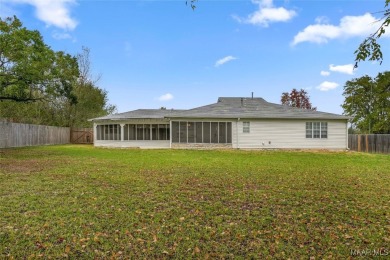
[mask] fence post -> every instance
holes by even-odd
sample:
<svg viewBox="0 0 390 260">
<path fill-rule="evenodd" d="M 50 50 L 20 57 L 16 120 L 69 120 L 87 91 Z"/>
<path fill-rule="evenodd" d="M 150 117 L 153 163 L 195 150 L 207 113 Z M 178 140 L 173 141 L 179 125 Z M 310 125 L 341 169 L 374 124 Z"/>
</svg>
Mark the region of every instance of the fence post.
<svg viewBox="0 0 390 260">
<path fill-rule="evenodd" d="M 358 137 L 358 149 L 357 149 L 359 153 L 361 150 L 361 141 L 360 134 L 356 137 Z"/>
</svg>

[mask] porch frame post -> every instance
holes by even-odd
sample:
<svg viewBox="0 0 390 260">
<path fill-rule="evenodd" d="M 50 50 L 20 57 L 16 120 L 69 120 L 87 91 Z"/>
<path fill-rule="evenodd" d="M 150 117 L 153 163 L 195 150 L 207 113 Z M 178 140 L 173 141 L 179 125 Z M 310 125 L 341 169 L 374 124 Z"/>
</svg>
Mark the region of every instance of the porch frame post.
<svg viewBox="0 0 390 260">
<path fill-rule="evenodd" d="M 120 124 L 121 128 L 121 142 L 125 141 L 124 140 L 124 128 L 125 124 L 121 123 L 123 124 Z"/>
</svg>

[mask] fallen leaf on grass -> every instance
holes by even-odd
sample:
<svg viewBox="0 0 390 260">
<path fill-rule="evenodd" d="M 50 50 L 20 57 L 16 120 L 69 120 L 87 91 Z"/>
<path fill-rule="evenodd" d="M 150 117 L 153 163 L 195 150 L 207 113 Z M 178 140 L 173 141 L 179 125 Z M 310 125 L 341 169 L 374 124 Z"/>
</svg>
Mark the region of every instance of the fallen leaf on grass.
<svg viewBox="0 0 390 260">
<path fill-rule="evenodd" d="M 352 239 L 353 237 L 347 234 L 343 236 L 347 239 Z"/>
</svg>

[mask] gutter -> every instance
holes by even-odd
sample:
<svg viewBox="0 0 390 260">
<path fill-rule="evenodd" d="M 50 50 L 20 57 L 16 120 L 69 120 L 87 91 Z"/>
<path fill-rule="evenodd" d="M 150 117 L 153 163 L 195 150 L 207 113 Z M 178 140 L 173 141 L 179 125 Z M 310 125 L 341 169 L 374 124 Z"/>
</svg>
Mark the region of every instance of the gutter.
<svg viewBox="0 0 390 260">
<path fill-rule="evenodd" d="M 237 145 L 236 149 L 239 149 L 239 141 L 238 126 L 238 121 L 240 121 L 240 118 L 237 118 L 236 125 L 236 147 Z"/>
</svg>

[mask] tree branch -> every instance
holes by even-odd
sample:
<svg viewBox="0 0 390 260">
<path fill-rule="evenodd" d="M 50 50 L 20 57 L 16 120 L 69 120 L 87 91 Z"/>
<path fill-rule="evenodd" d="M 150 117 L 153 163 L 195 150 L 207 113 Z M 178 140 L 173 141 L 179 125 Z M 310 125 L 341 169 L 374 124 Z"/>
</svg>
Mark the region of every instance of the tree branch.
<svg viewBox="0 0 390 260">
<path fill-rule="evenodd" d="M 14 97 L 4 96 L 0 96 L 0 102 L 6 100 L 10 100 L 18 102 L 34 102 L 44 100 L 43 96 L 42 98 L 26 98 Z"/>
</svg>

